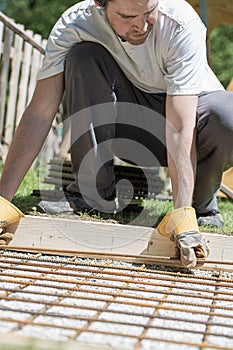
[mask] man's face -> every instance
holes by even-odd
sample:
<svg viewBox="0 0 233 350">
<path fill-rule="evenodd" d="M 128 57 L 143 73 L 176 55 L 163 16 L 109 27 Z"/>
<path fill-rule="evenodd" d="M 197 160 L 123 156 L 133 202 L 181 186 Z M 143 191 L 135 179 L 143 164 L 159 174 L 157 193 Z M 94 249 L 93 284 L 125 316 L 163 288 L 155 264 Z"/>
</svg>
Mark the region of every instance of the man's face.
<svg viewBox="0 0 233 350">
<path fill-rule="evenodd" d="M 105 9 L 106 16 L 110 24 L 115 32 L 124 40 L 128 42 L 133 45 L 139 45 L 145 42 L 151 30 L 157 19 L 158 13 L 158 4 L 159 0 L 113 0 L 109 1 Z"/>
</svg>

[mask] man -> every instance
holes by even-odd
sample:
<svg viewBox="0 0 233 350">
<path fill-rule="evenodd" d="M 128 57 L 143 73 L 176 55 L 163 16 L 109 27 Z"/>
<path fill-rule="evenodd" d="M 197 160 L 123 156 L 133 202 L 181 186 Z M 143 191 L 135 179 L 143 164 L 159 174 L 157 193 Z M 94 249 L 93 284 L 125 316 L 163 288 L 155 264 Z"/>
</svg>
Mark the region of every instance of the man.
<svg viewBox="0 0 233 350">
<path fill-rule="evenodd" d="M 200 223 L 208 223 L 214 226 L 222 226 L 223 222 L 218 210 L 216 196 L 221 180 L 222 171 L 233 164 L 232 146 L 233 142 L 232 94 L 225 91 L 207 64 L 205 40 L 206 30 L 199 17 L 189 4 L 183 0 L 88 0 L 75 5 L 64 13 L 53 29 L 48 41 L 44 63 L 39 73 L 37 85 L 31 102 L 25 112 L 15 135 L 3 172 L 0 187 L 0 194 L 10 202 L 24 176 L 42 146 L 65 90 L 68 109 L 72 124 L 72 160 L 76 181 L 69 188 L 77 194 L 74 204 L 79 208 L 85 202 L 92 207 L 100 207 L 110 211 L 114 209 L 113 201 L 116 191 L 111 156 L 116 153 L 122 154 L 120 142 L 115 145 L 115 140 L 130 140 L 127 145 L 130 149 L 139 144 L 148 149 L 161 165 L 168 165 L 169 173 L 171 177 L 175 210 L 166 215 L 158 227 L 158 231 L 176 243 L 183 266 L 194 267 L 197 259 L 207 257 L 209 253 L 208 247 L 198 228 L 197 217 Z M 131 106 L 138 106 L 136 113 L 131 113 Z M 155 114 L 151 120 L 150 110 Z M 3 232 L 7 232 L 6 222 Z"/>
</svg>

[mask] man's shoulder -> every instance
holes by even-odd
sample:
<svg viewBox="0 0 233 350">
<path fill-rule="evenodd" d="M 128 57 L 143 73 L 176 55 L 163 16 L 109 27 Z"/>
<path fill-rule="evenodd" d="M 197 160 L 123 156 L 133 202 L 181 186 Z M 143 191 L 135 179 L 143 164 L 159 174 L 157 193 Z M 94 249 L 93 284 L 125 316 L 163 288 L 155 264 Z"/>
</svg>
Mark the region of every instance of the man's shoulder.
<svg viewBox="0 0 233 350">
<path fill-rule="evenodd" d="M 98 27 L 102 28 L 103 22 L 103 15 L 99 8 L 95 4 L 94 0 L 86 0 L 77 3 L 71 7 L 66 10 L 61 16 L 54 26 L 50 34 L 53 38 L 59 38 L 62 36 L 69 36 L 70 41 L 74 35 L 76 41 L 76 38 L 83 33 L 88 33 L 94 36 Z"/>
<path fill-rule="evenodd" d="M 196 19 L 200 18 L 199 16 L 192 6 L 185 0 L 160 0 L 159 5 L 159 10 L 161 14 L 177 22 L 182 25 L 184 25 Z"/>
<path fill-rule="evenodd" d="M 83 15 L 90 15 L 94 8 L 95 10 L 96 8 L 94 1 L 95 0 L 84 0 L 86 1 L 82 1 L 75 4 L 69 8 L 63 13 L 62 17 L 65 17 L 70 19 L 70 21 L 73 21 Z"/>
</svg>

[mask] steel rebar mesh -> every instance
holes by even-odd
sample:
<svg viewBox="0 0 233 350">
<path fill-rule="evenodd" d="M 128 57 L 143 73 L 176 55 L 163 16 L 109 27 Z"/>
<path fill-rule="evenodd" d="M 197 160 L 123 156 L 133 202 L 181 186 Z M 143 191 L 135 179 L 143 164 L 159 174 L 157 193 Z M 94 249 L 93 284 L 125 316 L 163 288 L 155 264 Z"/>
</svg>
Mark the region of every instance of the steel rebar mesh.
<svg viewBox="0 0 233 350">
<path fill-rule="evenodd" d="M 8 334 L 14 336 L 27 336 L 64 341 L 70 340 L 81 343 L 94 344 L 106 344 L 122 349 L 164 349 L 168 350 L 233 349 L 233 284 L 232 273 L 200 270 L 185 271 L 153 266 L 137 265 L 108 259 L 102 259 L 74 256 L 59 256 L 50 254 L 14 251 L 9 248 L 0 253 L 0 334 Z"/>
</svg>

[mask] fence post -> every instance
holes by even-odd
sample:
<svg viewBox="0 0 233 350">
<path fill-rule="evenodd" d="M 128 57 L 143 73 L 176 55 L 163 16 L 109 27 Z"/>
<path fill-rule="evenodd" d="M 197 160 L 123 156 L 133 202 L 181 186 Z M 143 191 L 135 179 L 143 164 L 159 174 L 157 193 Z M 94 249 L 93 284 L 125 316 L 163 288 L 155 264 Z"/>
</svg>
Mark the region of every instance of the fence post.
<svg viewBox="0 0 233 350">
<path fill-rule="evenodd" d="M 0 99 L 1 103 L 0 110 L 0 133 L 2 136 L 3 132 L 5 115 L 5 108 L 7 101 L 7 89 L 9 73 L 10 63 L 10 56 L 13 39 L 13 31 L 8 28 L 5 29 L 4 46 L 4 50 L 2 55 L 1 66 L 0 87 Z"/>
</svg>

